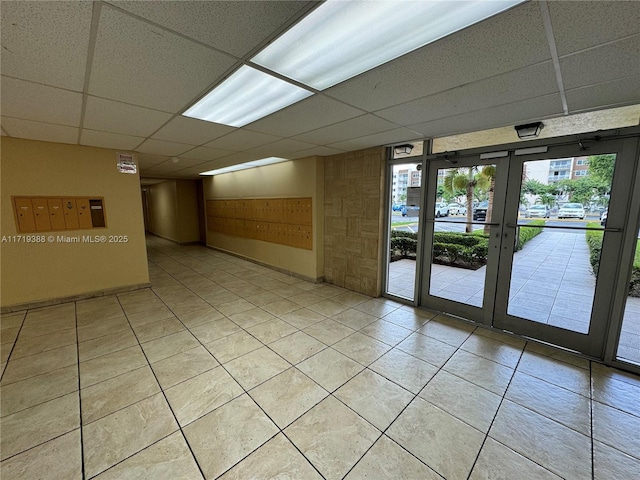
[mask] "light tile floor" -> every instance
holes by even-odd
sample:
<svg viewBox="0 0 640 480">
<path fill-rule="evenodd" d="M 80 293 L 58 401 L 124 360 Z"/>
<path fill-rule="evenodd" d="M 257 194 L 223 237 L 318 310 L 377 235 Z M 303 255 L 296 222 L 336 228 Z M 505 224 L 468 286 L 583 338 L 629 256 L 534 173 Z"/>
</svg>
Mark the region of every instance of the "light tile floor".
<svg viewBox="0 0 640 480">
<path fill-rule="evenodd" d="M 591 479 L 612 480 L 637 479 L 640 468 L 640 378 L 554 350 L 383 299 L 373 299 L 329 285 L 311 283 L 196 245 L 182 248 L 152 237 L 148 245 L 152 288 L 2 316 L 1 445 L 1 479 L 246 479 L 253 478 L 338 479 Z"/>
</svg>

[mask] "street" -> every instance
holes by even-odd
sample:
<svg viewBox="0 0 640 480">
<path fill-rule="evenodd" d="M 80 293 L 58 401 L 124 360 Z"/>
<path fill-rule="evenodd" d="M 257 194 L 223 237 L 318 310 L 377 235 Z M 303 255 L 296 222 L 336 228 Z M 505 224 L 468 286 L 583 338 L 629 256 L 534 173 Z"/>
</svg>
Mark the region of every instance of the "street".
<svg viewBox="0 0 640 480">
<path fill-rule="evenodd" d="M 456 215 L 435 219 L 434 228 L 436 232 L 465 232 L 466 226 L 466 217 L 461 215 L 457 216 Z M 392 230 L 416 233 L 419 229 L 418 217 L 402 217 L 398 212 L 393 212 L 391 224 Z M 564 219 L 560 220 L 556 218 L 547 219 L 546 226 L 559 227 L 569 226 L 572 228 L 585 228 L 588 222 L 594 222 L 599 221 L 599 214 L 586 215 L 588 216 L 584 220 L 576 219 Z M 518 223 L 522 225 L 537 219 L 527 219 L 520 217 Z M 481 224 L 473 224 L 473 230 L 479 230 L 484 228 Z M 554 230 L 560 232 L 571 232 L 570 229 Z"/>
</svg>

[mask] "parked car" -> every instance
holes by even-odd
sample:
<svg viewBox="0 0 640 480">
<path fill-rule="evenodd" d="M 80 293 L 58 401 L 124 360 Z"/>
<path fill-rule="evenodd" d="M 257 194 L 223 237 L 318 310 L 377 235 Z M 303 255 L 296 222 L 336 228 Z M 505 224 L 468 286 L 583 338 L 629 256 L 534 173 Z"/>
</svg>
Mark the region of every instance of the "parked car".
<svg viewBox="0 0 640 480">
<path fill-rule="evenodd" d="M 403 205 L 400 210 L 402 215 L 402 216 L 417 217 L 419 216 L 419 206 L 411 205 Z"/>
<path fill-rule="evenodd" d="M 437 218 L 445 216 L 449 216 L 450 211 L 448 206 L 446 203 L 442 202 L 437 202 L 435 206 L 435 217 Z"/>
<path fill-rule="evenodd" d="M 605 209 L 601 214 L 600 219 L 600 223 L 603 228 L 606 224 L 607 219 L 608 215 L 608 209 Z"/>
<path fill-rule="evenodd" d="M 449 211 L 450 215 L 466 215 L 467 211 L 466 207 L 458 203 L 451 203 L 448 205 Z"/>
<path fill-rule="evenodd" d="M 525 214 L 525 218 L 550 218 L 550 210 L 548 206 L 544 205 L 533 205 L 526 209 Z"/>
<path fill-rule="evenodd" d="M 483 201 L 478 204 L 478 205 L 474 207 L 473 212 L 473 220 L 476 221 L 482 221 L 486 220 L 487 213 L 488 207 L 488 201 Z"/>
<path fill-rule="evenodd" d="M 400 204 L 393 204 L 392 207 L 392 211 L 401 211 L 403 206 Z"/>
<path fill-rule="evenodd" d="M 568 203 L 561 206 L 558 212 L 558 219 L 569 218 L 574 218 L 585 219 L 585 210 L 582 204 L 576 203 Z"/>
</svg>

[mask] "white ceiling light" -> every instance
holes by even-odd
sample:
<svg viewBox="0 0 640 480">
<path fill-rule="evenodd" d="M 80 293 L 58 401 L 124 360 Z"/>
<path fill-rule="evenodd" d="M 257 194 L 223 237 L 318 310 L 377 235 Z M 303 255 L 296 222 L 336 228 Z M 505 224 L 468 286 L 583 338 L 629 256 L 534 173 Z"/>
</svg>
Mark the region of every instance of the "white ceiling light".
<svg viewBox="0 0 640 480">
<path fill-rule="evenodd" d="M 525 0 L 420 0 L 414 1 L 380 0 L 373 1 L 351 0 L 328 0 L 250 60 L 288 78 L 320 90 L 327 88 L 476 23 L 519 4 Z"/>
<path fill-rule="evenodd" d="M 248 66 L 243 66 L 233 74 L 185 112 L 185 116 L 236 127 L 241 127 L 312 95 L 311 92 Z"/>
<path fill-rule="evenodd" d="M 267 158 L 256 160 L 213 170 L 200 173 L 200 175 L 206 176 L 210 176 L 253 168 L 272 164 L 284 162 L 289 161 L 287 159 L 276 157 Z"/>
</svg>

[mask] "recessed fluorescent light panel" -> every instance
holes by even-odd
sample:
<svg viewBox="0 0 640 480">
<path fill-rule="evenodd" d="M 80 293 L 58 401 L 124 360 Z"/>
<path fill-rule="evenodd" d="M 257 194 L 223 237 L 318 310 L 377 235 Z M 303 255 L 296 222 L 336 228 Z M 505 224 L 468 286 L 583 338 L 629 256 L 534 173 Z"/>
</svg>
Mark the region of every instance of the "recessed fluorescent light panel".
<svg viewBox="0 0 640 480">
<path fill-rule="evenodd" d="M 248 66 L 243 66 L 233 74 L 185 112 L 185 116 L 235 127 L 241 127 L 312 95 L 309 91 Z"/>
<path fill-rule="evenodd" d="M 284 162 L 288 161 L 288 159 L 281 158 L 277 157 L 271 157 L 234 165 L 200 173 L 200 175 L 207 176 L 211 176 L 226 173 L 248 169 L 272 164 Z"/>
<path fill-rule="evenodd" d="M 289 78 L 319 90 L 325 89 L 499 13 L 523 2 L 525 0 L 419 0 L 415 1 L 381 0 L 370 1 L 354 0 L 328 0 L 255 56 L 251 61 Z"/>
</svg>

